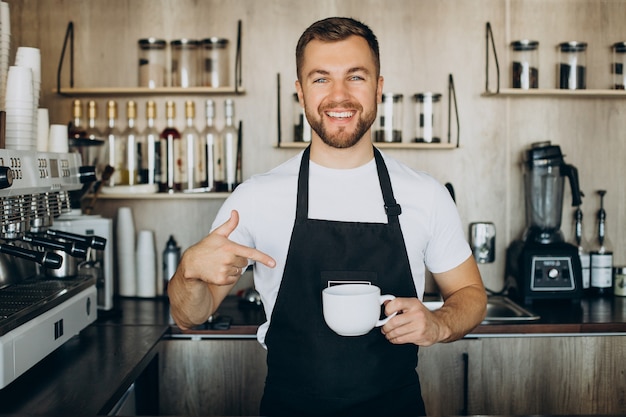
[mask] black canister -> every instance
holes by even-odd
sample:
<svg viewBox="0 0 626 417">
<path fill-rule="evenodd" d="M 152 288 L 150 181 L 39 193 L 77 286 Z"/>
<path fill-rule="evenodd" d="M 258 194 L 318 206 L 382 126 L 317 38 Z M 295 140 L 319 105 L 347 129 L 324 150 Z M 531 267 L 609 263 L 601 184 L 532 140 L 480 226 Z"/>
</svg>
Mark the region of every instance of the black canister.
<svg viewBox="0 0 626 417">
<path fill-rule="evenodd" d="M 181 249 L 178 245 L 173 235 L 170 235 L 162 255 L 163 263 L 163 277 L 164 283 L 163 287 L 165 292 L 167 289 L 167 285 L 174 274 L 175 273 L 180 260 L 181 254 Z"/>
</svg>

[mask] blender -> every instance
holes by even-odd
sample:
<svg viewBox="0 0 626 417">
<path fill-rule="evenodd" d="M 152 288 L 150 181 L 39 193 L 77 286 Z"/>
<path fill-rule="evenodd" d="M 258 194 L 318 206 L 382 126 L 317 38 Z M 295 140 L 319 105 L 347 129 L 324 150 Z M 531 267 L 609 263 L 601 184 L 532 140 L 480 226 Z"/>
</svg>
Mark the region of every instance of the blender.
<svg viewBox="0 0 626 417">
<path fill-rule="evenodd" d="M 512 276 L 516 284 L 509 291 L 511 296 L 527 305 L 537 299 L 557 299 L 566 298 L 575 301 L 579 300 L 582 294 L 582 270 L 577 247 L 565 241 L 561 229 L 564 183 L 567 176 L 571 187 L 572 206 L 580 206 L 582 194 L 579 188 L 578 173 L 575 167 L 565 163 L 560 147 L 547 141 L 535 143 L 525 152 L 524 165 L 524 176 L 526 227 L 522 239 L 514 241 L 507 250 L 507 277 Z"/>
</svg>

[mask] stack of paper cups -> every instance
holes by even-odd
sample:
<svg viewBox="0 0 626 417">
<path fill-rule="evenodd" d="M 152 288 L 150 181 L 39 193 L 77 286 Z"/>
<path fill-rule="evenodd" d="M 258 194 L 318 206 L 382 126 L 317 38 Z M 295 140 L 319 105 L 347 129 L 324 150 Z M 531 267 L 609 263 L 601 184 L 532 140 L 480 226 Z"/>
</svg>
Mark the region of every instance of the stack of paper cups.
<svg viewBox="0 0 626 417">
<path fill-rule="evenodd" d="M 5 109 L 5 100 L 7 77 L 10 61 L 10 40 L 11 36 L 10 17 L 10 10 L 8 2 L 0 2 L 0 109 Z"/>
<path fill-rule="evenodd" d="M 137 295 L 136 263 L 135 244 L 135 228 L 131 207 L 119 207 L 117 214 L 116 237 L 116 247 L 119 283 L 118 282 L 119 295 L 125 297 L 133 297 Z"/>
<path fill-rule="evenodd" d="M 41 61 L 40 50 L 37 48 L 20 46 L 17 50 L 15 61 L 16 66 L 26 67 L 32 69 L 33 97 L 32 119 L 34 136 L 35 139 L 37 130 L 37 120 L 41 86 Z"/>
<path fill-rule="evenodd" d="M 33 125 L 33 92 L 32 71 L 29 67 L 10 66 L 7 77 L 7 85 L 5 98 L 6 120 L 6 148 L 17 150 L 33 150 L 36 148 Z"/>
<path fill-rule="evenodd" d="M 156 297 L 157 285 L 156 260 L 156 256 L 154 232 L 151 230 L 139 230 L 137 237 L 136 259 L 137 277 L 137 297 L 151 298 Z"/>
</svg>

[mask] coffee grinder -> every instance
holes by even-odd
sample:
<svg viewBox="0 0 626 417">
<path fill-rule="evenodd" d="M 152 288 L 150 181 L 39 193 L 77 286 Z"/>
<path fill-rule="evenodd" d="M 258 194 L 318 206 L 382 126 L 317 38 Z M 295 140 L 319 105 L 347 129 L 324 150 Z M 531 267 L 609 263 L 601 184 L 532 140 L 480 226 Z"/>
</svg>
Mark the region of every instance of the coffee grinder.
<svg viewBox="0 0 626 417">
<path fill-rule="evenodd" d="M 515 278 L 515 285 L 508 290 L 511 297 L 527 305 L 538 299 L 566 299 L 579 300 L 582 294 L 582 270 L 577 247 L 566 242 L 560 229 L 562 213 L 564 182 L 565 176 L 569 179 L 572 197 L 572 206 L 580 206 L 582 193 L 579 188 L 578 173 L 575 167 L 564 162 L 560 147 L 549 142 L 534 143 L 526 152 L 523 165 L 524 173 L 526 227 L 522 239 L 513 242 L 507 250 L 507 277 Z"/>
</svg>

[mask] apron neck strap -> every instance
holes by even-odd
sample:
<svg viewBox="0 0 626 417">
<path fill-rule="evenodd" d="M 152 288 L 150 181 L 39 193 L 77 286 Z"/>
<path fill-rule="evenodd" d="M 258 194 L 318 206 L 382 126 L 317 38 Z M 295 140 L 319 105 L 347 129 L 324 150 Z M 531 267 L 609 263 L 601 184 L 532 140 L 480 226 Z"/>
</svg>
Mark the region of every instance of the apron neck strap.
<svg viewBox="0 0 626 417">
<path fill-rule="evenodd" d="M 388 171 L 385 163 L 379 150 L 374 146 L 374 153 L 378 176 L 389 224 L 390 223 L 399 223 L 398 217 L 402 212 L 401 207 L 395 200 Z M 304 151 L 302 156 L 298 180 L 296 217 L 296 221 L 305 220 L 308 218 L 309 194 L 308 190 L 309 174 L 310 148 L 310 144 Z"/>
</svg>

